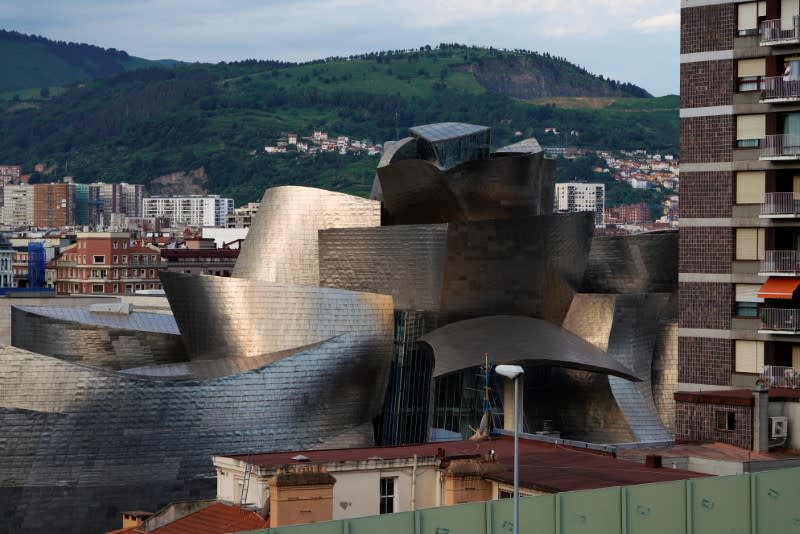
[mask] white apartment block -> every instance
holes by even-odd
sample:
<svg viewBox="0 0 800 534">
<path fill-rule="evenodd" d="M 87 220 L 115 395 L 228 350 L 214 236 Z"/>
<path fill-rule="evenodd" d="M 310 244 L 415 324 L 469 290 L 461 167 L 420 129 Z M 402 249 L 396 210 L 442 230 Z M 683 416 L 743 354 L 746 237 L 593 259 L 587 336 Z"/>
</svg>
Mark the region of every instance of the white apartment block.
<svg viewBox="0 0 800 534">
<path fill-rule="evenodd" d="M 170 219 L 172 225 L 206 227 L 225 227 L 227 215 L 232 212 L 234 208 L 233 199 L 227 198 L 221 198 L 217 195 L 202 196 L 197 194 L 189 196 L 151 197 L 142 199 L 142 216 L 146 218 L 166 217 Z"/>
<path fill-rule="evenodd" d="M 34 217 L 33 188 L 26 184 L 18 185 L 7 185 L 2 188 L 3 200 L 3 207 L 0 213 L 4 225 L 12 227 L 32 226 Z"/>
<path fill-rule="evenodd" d="M 605 188 L 604 184 L 583 183 L 558 183 L 556 186 L 556 210 L 560 212 L 570 212 L 593 211 L 595 214 L 595 225 L 602 225 L 604 222 L 605 200 Z"/>
</svg>

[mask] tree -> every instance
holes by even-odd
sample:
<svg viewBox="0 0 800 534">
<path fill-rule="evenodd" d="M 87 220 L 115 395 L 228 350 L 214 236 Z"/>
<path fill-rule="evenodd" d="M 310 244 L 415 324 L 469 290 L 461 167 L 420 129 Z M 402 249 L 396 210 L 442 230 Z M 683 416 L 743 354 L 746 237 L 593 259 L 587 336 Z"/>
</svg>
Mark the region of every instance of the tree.
<svg viewBox="0 0 800 534">
<path fill-rule="evenodd" d="M 50 95 L 50 91 L 49 87 L 42 87 L 39 92 L 41 98 L 48 98 Z"/>
</svg>

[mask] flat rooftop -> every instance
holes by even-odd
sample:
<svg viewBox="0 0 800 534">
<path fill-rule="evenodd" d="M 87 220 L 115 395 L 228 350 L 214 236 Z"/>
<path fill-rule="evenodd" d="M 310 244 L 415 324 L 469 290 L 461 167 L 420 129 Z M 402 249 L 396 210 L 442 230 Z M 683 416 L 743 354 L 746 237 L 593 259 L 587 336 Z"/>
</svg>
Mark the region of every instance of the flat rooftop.
<svg viewBox="0 0 800 534">
<path fill-rule="evenodd" d="M 654 468 L 632 461 L 615 458 L 606 453 L 568 447 L 556 444 L 520 438 L 520 483 L 522 487 L 549 492 L 569 491 L 689 479 L 706 475 L 676 469 Z M 418 458 L 435 458 L 438 454 L 450 459 L 477 457 L 487 459 L 493 449 L 495 460 L 505 468 L 484 477 L 503 483 L 513 484 L 513 439 L 509 436 L 500 436 L 488 440 L 439 442 L 397 447 L 386 447 L 293 451 L 247 455 L 217 455 L 234 459 L 267 469 L 293 465 L 330 464 L 411 458 L 416 454 Z M 303 455 L 308 461 L 299 461 L 292 458 Z"/>
</svg>

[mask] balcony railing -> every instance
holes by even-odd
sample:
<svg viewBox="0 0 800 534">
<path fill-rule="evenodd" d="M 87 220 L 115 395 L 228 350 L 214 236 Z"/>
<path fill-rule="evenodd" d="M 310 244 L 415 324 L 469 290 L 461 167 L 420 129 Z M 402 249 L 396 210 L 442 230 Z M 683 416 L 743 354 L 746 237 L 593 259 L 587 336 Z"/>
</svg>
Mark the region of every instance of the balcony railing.
<svg viewBox="0 0 800 534">
<path fill-rule="evenodd" d="M 768 308 L 762 308 L 759 310 L 761 323 L 759 330 L 790 334 L 796 334 L 800 333 L 800 309 Z"/>
<path fill-rule="evenodd" d="M 782 76 L 770 77 L 762 78 L 762 87 L 764 94 L 762 101 L 793 101 L 800 100 L 800 80 L 787 80 Z"/>
<path fill-rule="evenodd" d="M 783 275 L 800 275 L 800 253 L 793 250 L 766 250 L 765 256 L 760 265 L 759 273 L 775 273 Z"/>
<path fill-rule="evenodd" d="M 760 159 L 769 160 L 774 159 L 793 160 L 800 159 L 800 135 L 796 134 L 779 134 L 777 135 L 768 135 L 762 140 L 761 148 Z"/>
<path fill-rule="evenodd" d="M 761 39 L 760 44 L 763 46 L 772 46 L 782 44 L 792 44 L 800 41 L 800 17 L 794 15 L 791 26 L 783 28 L 780 19 L 768 20 L 761 23 L 760 29 Z"/>
<path fill-rule="evenodd" d="M 760 378 L 760 383 L 767 387 L 788 388 L 797 389 L 800 385 L 800 370 L 789 367 L 770 365 L 765 365 L 762 370 Z"/>
<path fill-rule="evenodd" d="M 764 202 L 761 206 L 760 216 L 769 217 L 773 216 L 780 217 L 796 217 L 800 216 L 800 193 L 790 192 L 772 192 L 764 194 Z"/>
</svg>

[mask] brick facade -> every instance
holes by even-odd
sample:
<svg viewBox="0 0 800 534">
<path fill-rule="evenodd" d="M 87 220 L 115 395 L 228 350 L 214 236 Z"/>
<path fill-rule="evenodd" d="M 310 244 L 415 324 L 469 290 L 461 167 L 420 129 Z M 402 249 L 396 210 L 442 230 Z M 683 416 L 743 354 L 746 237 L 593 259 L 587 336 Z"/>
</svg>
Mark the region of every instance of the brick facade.
<svg viewBox="0 0 800 534">
<path fill-rule="evenodd" d="M 714 385 L 729 385 L 733 368 L 733 341 L 729 339 L 723 339 L 680 337 L 678 341 L 679 345 L 679 359 L 678 366 L 679 372 L 678 381 L 682 383 L 688 383 Z"/>
<path fill-rule="evenodd" d="M 681 35 L 680 50 L 681 54 L 733 49 L 733 42 L 737 31 L 736 20 L 736 5 L 733 3 L 685 8 L 681 10 Z"/>
<path fill-rule="evenodd" d="M 676 401 L 676 440 L 689 441 L 715 441 L 729 444 L 746 449 L 751 449 L 753 440 L 753 411 L 751 406 L 734 406 L 718 404 L 705 404 Z M 735 418 L 734 430 L 726 431 L 716 429 L 716 411 L 734 412 Z"/>
<path fill-rule="evenodd" d="M 680 180 L 681 192 L 681 216 L 687 218 L 729 218 L 732 214 L 734 183 L 734 172 L 686 172 L 681 174 Z"/>
<path fill-rule="evenodd" d="M 681 283 L 679 293 L 679 327 L 684 328 L 730 329 L 731 325 L 732 311 L 734 304 L 733 285 L 728 283 Z"/>
<path fill-rule="evenodd" d="M 730 273 L 734 247 L 734 229 L 729 227 L 684 227 L 679 230 L 679 273 Z"/>
<path fill-rule="evenodd" d="M 732 158 L 732 151 L 736 136 L 735 116 L 729 115 L 720 115 L 718 116 L 686 117 L 680 119 L 680 131 L 681 163 L 731 162 Z"/>
<path fill-rule="evenodd" d="M 736 66 L 734 60 L 724 60 L 720 61 L 707 61 L 680 64 L 680 108 L 688 108 L 727 105 L 732 105 L 733 92 L 732 91 L 736 73 Z"/>
</svg>

